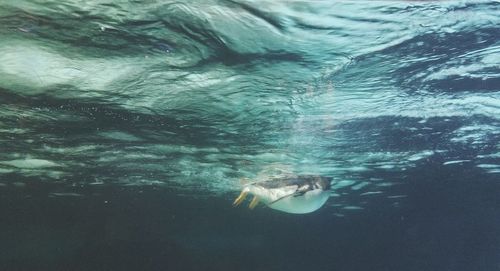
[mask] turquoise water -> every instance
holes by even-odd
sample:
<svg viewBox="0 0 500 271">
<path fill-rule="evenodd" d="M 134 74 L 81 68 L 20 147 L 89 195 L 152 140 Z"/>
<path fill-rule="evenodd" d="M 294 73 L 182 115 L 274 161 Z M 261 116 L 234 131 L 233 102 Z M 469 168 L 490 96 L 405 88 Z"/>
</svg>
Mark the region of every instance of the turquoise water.
<svg viewBox="0 0 500 271">
<path fill-rule="evenodd" d="M 342 1 L 180 1 L 5 1 L 0 2 L 0 233 L 0 270 L 275 270 L 498 270 L 500 266 L 500 217 L 498 213 L 500 188 L 500 4 L 496 1 Z M 230 206 L 241 188 L 241 178 L 257 179 L 283 172 L 330 176 L 334 178 L 330 200 L 316 213 L 300 216 L 283 214 L 261 206 L 252 211 Z"/>
</svg>

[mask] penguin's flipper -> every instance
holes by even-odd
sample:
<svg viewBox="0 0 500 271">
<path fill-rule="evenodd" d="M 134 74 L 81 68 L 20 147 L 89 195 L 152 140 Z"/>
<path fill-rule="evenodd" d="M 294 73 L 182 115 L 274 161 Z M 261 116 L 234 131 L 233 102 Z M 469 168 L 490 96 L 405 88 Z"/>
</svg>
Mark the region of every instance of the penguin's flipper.
<svg viewBox="0 0 500 271">
<path fill-rule="evenodd" d="M 240 194 L 235 200 L 233 203 L 233 207 L 234 205 L 235 207 L 239 205 L 243 202 L 246 197 L 248 193 L 247 191 L 243 190 Z"/>
<path fill-rule="evenodd" d="M 259 198 L 256 196 L 254 196 L 250 204 L 249 205 L 249 209 L 253 210 L 258 204 L 259 202 Z"/>
<path fill-rule="evenodd" d="M 309 186 L 301 186 L 303 187 L 298 187 L 294 192 L 287 195 L 285 195 L 273 201 L 268 204 L 269 205 L 273 204 L 285 198 L 293 196 L 294 197 L 302 196 L 303 195 L 307 192 L 311 190 Z"/>
<path fill-rule="evenodd" d="M 279 201 L 288 197 L 295 196 L 293 197 L 299 196 L 305 193 L 303 192 L 298 192 L 296 191 L 292 193 L 281 197 L 273 201 L 268 204 L 269 205 L 273 204 Z"/>
<path fill-rule="evenodd" d="M 297 188 L 297 189 L 293 194 L 294 197 L 303 195 L 307 192 L 312 190 L 314 188 L 309 185 L 306 185 L 302 186 Z"/>
</svg>

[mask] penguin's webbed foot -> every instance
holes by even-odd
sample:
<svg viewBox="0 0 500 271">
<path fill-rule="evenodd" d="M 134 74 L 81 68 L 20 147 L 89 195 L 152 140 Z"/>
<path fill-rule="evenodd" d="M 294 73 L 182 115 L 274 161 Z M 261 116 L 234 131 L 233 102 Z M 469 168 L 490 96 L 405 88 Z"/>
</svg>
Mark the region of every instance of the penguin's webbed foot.
<svg viewBox="0 0 500 271">
<path fill-rule="evenodd" d="M 233 207 L 234 205 L 235 207 L 239 205 L 243 202 L 246 197 L 248 193 L 249 192 L 243 191 L 242 191 L 238 197 L 237 197 L 233 203 Z"/>
<path fill-rule="evenodd" d="M 259 202 L 259 198 L 256 196 L 255 195 L 249 205 L 249 209 L 253 210 L 258 204 Z"/>
</svg>

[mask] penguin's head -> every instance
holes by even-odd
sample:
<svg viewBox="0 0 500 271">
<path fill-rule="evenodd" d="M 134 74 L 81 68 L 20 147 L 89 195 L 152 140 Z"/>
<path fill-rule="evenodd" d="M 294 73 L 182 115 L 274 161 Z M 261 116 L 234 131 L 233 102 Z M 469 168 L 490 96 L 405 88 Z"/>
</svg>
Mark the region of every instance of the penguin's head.
<svg viewBox="0 0 500 271">
<path fill-rule="evenodd" d="M 331 182 L 333 178 L 331 177 L 319 177 L 316 183 L 318 185 L 321 190 L 326 191 L 331 189 Z"/>
</svg>

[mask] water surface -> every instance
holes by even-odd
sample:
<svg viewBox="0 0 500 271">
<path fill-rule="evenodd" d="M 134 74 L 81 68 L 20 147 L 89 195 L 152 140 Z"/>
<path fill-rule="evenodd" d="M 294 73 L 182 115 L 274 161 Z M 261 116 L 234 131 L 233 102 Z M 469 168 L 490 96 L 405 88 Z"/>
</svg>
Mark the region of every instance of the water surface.
<svg viewBox="0 0 500 271">
<path fill-rule="evenodd" d="M 1 270 L 178 270 L 500 270 L 500 199 L 500 4 L 496 1 L 364 1 L 358 2 L 298 1 L 85 1 L 4 1 L 0 5 L 0 266 Z M 334 182 L 330 200 L 319 212 L 302 216 L 287 215 L 262 207 L 252 211 L 231 208 L 231 202 L 239 191 L 241 178 L 259 178 L 276 171 L 333 176 Z"/>
</svg>

